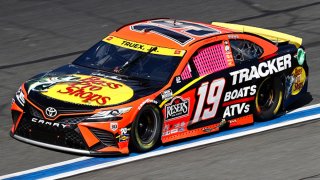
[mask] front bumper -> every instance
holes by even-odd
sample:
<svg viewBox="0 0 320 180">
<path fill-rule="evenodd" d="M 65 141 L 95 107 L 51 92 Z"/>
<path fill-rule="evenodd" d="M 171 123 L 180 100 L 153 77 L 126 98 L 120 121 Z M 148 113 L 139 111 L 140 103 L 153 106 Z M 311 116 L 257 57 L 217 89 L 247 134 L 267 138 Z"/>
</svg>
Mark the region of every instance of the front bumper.
<svg viewBox="0 0 320 180">
<path fill-rule="evenodd" d="M 65 152 L 78 154 L 90 156 L 89 155 L 120 155 L 123 153 L 119 152 L 115 151 L 116 152 L 99 152 L 95 151 L 83 150 L 71 148 L 61 146 L 50 144 L 45 143 L 29 139 L 25 138 L 21 136 L 10 133 L 11 137 L 12 137 L 20 141 L 30 144 L 38 146 L 47 148 L 56 150 Z"/>
<path fill-rule="evenodd" d="M 83 116 L 67 116 L 59 118 L 52 122 L 63 123 L 68 126 L 65 128 L 61 128 L 61 126 L 49 126 L 45 123 L 38 123 L 42 121 L 48 122 L 34 106 L 26 103 L 22 110 L 14 101 L 11 108 L 13 116 L 13 125 L 10 134 L 13 138 L 31 144 L 60 151 L 85 155 L 112 155 L 127 154 L 129 153 L 128 144 L 128 137 L 125 141 L 119 138 L 120 128 L 116 131 L 110 130 L 110 126 L 107 122 L 99 123 L 89 122 L 81 123 Z M 33 119 L 37 118 L 37 122 Z M 120 124 L 119 127 L 123 127 Z"/>
</svg>

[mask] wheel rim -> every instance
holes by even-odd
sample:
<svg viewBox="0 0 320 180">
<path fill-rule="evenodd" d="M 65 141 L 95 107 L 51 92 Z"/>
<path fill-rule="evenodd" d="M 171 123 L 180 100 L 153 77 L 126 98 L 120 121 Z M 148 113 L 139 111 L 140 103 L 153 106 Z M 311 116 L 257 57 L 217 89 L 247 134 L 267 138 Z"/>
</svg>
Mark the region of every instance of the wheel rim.
<svg viewBox="0 0 320 180">
<path fill-rule="evenodd" d="M 148 144 L 152 142 L 154 138 L 156 133 L 157 123 L 155 122 L 156 120 L 156 114 L 151 110 L 145 110 L 141 115 L 138 121 L 138 125 L 137 130 L 138 136 L 141 141 L 142 144 Z"/>
<path fill-rule="evenodd" d="M 275 96 L 275 92 L 271 82 L 265 82 L 260 88 L 258 96 L 258 105 L 260 110 L 264 111 L 270 109 L 274 104 Z"/>
</svg>

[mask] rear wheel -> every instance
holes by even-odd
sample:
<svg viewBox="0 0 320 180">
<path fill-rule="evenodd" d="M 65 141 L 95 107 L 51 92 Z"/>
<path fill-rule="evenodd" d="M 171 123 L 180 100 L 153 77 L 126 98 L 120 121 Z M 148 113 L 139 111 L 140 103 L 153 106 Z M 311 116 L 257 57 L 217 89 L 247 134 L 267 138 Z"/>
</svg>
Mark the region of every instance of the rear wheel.
<svg viewBox="0 0 320 180">
<path fill-rule="evenodd" d="M 131 135 L 130 142 L 131 140 L 131 145 L 136 151 L 141 152 L 145 152 L 150 150 L 155 147 L 160 137 L 161 127 L 161 122 L 159 110 L 150 105 L 146 105 L 141 109 L 132 125 L 131 130 Z"/>
<path fill-rule="evenodd" d="M 266 78 L 260 85 L 257 92 L 255 99 L 255 109 L 256 121 L 264 121 L 269 120 L 275 117 L 279 111 L 281 104 L 283 96 L 283 85 L 280 79 L 278 78 L 273 78 L 275 79 L 270 78 Z"/>
</svg>

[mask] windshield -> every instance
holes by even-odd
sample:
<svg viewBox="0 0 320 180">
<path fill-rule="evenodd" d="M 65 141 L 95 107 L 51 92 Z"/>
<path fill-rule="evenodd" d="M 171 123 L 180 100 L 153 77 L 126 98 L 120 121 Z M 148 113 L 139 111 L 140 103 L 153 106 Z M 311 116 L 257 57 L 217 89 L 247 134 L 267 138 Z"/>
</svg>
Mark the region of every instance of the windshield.
<svg viewBox="0 0 320 180">
<path fill-rule="evenodd" d="M 166 82 L 176 68 L 180 61 L 182 57 L 174 56 L 170 56 L 155 54 L 151 52 L 156 50 L 156 48 L 152 49 L 148 52 L 143 52 L 125 48 L 111 44 L 101 41 L 87 51 L 74 61 L 73 64 L 110 72 L 124 75 L 132 77 Z"/>
</svg>

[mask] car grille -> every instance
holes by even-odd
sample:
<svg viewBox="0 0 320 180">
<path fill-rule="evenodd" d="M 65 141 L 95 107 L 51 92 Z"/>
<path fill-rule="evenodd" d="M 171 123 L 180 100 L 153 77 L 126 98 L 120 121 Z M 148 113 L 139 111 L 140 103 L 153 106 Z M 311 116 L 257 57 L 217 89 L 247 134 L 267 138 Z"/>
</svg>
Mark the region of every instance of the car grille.
<svg viewBox="0 0 320 180">
<path fill-rule="evenodd" d="M 89 116 L 76 116 L 74 117 L 61 117 L 57 120 L 56 121 L 57 123 L 70 124 L 79 124 L 77 123 L 81 122 L 87 118 Z"/>
<path fill-rule="evenodd" d="M 32 122 L 32 118 L 37 118 L 38 122 L 41 119 L 45 120 L 41 112 L 30 104 L 26 102 L 25 107 L 25 112 L 21 120 L 15 133 L 20 136 L 33 140 L 50 144 L 66 147 L 84 150 L 98 150 L 107 147 L 112 146 L 117 147 L 117 143 L 115 138 L 113 134 L 107 131 L 102 130 L 94 128 L 90 128 L 90 131 L 101 141 L 90 148 L 88 148 L 77 127 L 77 124 L 87 119 L 90 116 L 61 116 L 54 121 L 47 121 L 54 123 L 59 123 L 60 127 L 53 126 L 47 125 L 42 123 Z M 61 124 L 68 125 L 64 129 Z"/>
<path fill-rule="evenodd" d="M 12 116 L 13 122 L 15 125 L 18 119 L 21 114 L 19 111 L 12 110 L 11 114 L 12 112 Z"/>
<path fill-rule="evenodd" d="M 117 145 L 114 135 L 111 133 L 110 132 L 99 129 L 93 128 L 89 128 L 92 133 L 98 138 L 103 145 L 108 146 L 117 146 Z"/>
<path fill-rule="evenodd" d="M 57 127 L 53 127 L 42 124 L 34 123 L 31 120 L 31 118 L 26 118 L 26 116 L 24 116 L 21 120 L 18 127 L 16 131 L 16 134 L 23 137 L 37 141 L 60 146 L 84 150 L 88 149 L 86 145 L 86 144 L 81 136 L 77 131 L 77 129 L 71 128 L 66 128 L 62 129 Z"/>
<path fill-rule="evenodd" d="M 54 121 L 58 123 L 69 124 L 78 124 L 78 123 L 83 121 L 84 120 L 90 116 L 76 116 L 72 117 L 68 116 L 69 117 L 61 116 L 56 120 Z M 31 117 L 35 117 L 38 118 L 43 119 L 46 117 L 43 117 L 42 113 L 37 109 L 30 104 L 26 104 L 26 113 L 30 114 Z"/>
<path fill-rule="evenodd" d="M 28 111 L 28 114 L 29 112 L 31 116 L 39 118 L 43 118 L 43 116 L 41 112 L 37 109 L 31 105 L 27 103 L 26 106 L 26 111 Z"/>
</svg>

